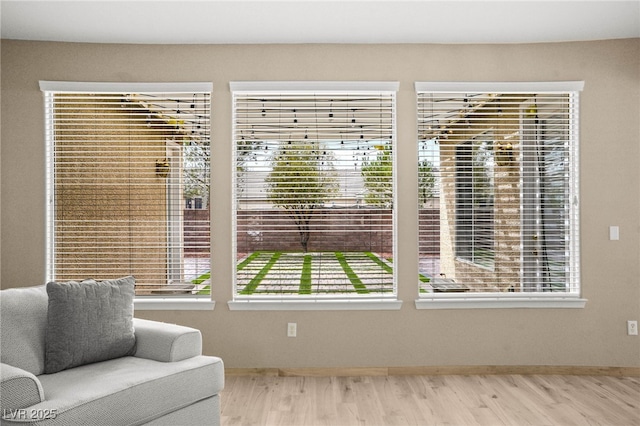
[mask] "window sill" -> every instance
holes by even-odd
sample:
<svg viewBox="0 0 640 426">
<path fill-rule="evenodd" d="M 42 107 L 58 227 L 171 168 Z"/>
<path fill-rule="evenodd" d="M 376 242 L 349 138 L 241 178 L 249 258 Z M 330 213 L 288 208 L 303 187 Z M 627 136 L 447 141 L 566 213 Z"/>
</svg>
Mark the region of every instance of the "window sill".
<svg viewBox="0 0 640 426">
<path fill-rule="evenodd" d="M 415 301 L 416 309 L 497 309 L 530 308 L 547 308 L 560 309 L 575 308 L 580 309 L 585 307 L 587 300 L 579 297 L 578 295 L 559 294 L 537 294 L 533 295 L 513 294 L 478 293 L 477 295 L 467 293 L 463 294 L 432 294 L 427 296 L 423 296 Z"/>
<path fill-rule="evenodd" d="M 398 300 L 371 299 L 367 300 L 240 300 L 228 301 L 229 310 L 248 311 L 269 311 L 288 310 L 292 311 L 312 310 L 325 311 L 348 310 L 399 310 L 402 305 L 402 301 Z"/>
<path fill-rule="evenodd" d="M 209 299 L 203 298 L 150 297 L 149 297 L 134 298 L 134 309 L 137 310 L 214 310 L 216 302 Z"/>
</svg>

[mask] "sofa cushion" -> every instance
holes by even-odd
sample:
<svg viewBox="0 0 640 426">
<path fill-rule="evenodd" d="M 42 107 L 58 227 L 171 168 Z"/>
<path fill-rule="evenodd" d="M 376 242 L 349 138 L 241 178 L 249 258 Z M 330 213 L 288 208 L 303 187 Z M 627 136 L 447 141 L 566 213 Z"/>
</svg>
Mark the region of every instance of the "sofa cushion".
<svg viewBox="0 0 640 426">
<path fill-rule="evenodd" d="M 0 353 L 0 362 L 22 369 L 35 375 L 41 375 L 44 371 L 45 337 L 45 332 L 47 321 L 47 307 L 48 301 L 46 289 L 44 285 L 33 287 L 13 288 L 0 291 L 0 333 L 2 340 L 2 349 Z"/>
<path fill-rule="evenodd" d="M 47 425 L 87 424 L 96 425 L 131 425 L 145 423 L 171 412 L 218 394 L 224 386 L 224 368 L 222 360 L 216 357 L 200 356 L 181 361 L 166 363 L 134 357 L 125 357 L 69 369 L 55 374 L 39 376 L 47 400 L 30 407 L 29 411 L 38 412 L 55 410 L 56 418 L 47 421 Z"/>
<path fill-rule="evenodd" d="M 107 360 L 133 354 L 135 350 L 135 337 L 133 323 L 133 300 L 135 292 L 135 281 L 133 277 L 126 277 L 121 279 L 98 282 L 90 279 L 81 283 L 71 281 L 64 283 L 51 282 L 47 284 L 48 302 L 48 316 L 45 339 L 45 373 L 49 374 L 86 364 Z"/>
</svg>

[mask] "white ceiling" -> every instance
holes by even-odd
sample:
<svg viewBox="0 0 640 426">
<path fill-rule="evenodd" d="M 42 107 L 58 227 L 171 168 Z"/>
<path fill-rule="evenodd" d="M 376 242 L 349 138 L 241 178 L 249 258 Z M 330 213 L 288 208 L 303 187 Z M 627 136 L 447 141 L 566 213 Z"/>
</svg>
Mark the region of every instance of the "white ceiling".
<svg viewBox="0 0 640 426">
<path fill-rule="evenodd" d="M 84 42 L 173 44 L 298 43 L 519 43 L 632 38 L 640 37 L 640 0 L 626 1 L 518 1 L 463 1 L 459 0 L 441 1 L 366 1 L 362 0 L 334 1 L 303 0 L 291 1 L 254 0 L 216 1 L 29 1 L 1 0 L 1 38 L 9 39 Z"/>
</svg>

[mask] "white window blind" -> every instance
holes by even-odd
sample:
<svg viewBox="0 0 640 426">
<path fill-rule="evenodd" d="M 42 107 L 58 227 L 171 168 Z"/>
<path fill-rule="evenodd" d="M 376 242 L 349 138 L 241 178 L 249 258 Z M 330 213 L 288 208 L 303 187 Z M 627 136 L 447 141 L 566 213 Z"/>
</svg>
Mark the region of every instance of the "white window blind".
<svg viewBox="0 0 640 426">
<path fill-rule="evenodd" d="M 235 249 L 238 259 L 234 292 L 236 299 L 249 298 L 313 298 L 394 298 L 396 294 L 394 277 L 395 123 L 395 95 L 398 83 L 302 82 L 240 82 L 231 84 L 233 95 L 233 130 L 235 167 L 234 183 L 235 205 Z"/>
<path fill-rule="evenodd" d="M 455 254 L 457 258 L 488 268 L 493 268 L 495 259 L 494 218 L 494 209 L 495 187 L 494 180 L 495 168 L 494 144 L 492 131 L 488 131 L 475 136 L 470 137 L 468 141 L 461 143 L 456 147 L 455 158 Z"/>
<path fill-rule="evenodd" d="M 99 280 L 131 275 L 136 277 L 136 295 L 209 296 L 210 234 L 208 200 L 210 172 L 210 83 L 144 84 L 40 82 L 45 98 L 48 192 L 48 233 L 47 274 L 49 280 L 63 281 L 93 278 Z"/>
<path fill-rule="evenodd" d="M 479 293 L 504 294 L 507 298 L 512 293 L 532 293 L 579 294 L 578 149 L 578 94 L 582 87 L 582 83 L 416 83 L 417 101 L 420 212 L 419 219 L 420 293 L 422 297 L 472 298 Z"/>
</svg>

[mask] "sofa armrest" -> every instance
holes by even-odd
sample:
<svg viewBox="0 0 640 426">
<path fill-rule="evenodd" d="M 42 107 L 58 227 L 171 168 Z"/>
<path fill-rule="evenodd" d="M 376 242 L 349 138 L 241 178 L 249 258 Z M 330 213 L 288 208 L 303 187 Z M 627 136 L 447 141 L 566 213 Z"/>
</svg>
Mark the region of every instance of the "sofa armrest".
<svg viewBox="0 0 640 426">
<path fill-rule="evenodd" d="M 31 373 L 21 369 L 4 363 L 0 363 L 0 382 L 1 408 L 2 414 L 13 410 L 22 409 L 44 401 L 44 392 L 41 384 L 37 377 Z"/>
<path fill-rule="evenodd" d="M 134 318 L 134 325 L 136 340 L 136 352 L 134 356 L 164 362 L 171 362 L 178 361 L 197 356 L 202 354 L 202 337 L 200 331 L 193 328 L 172 324 Z"/>
</svg>

